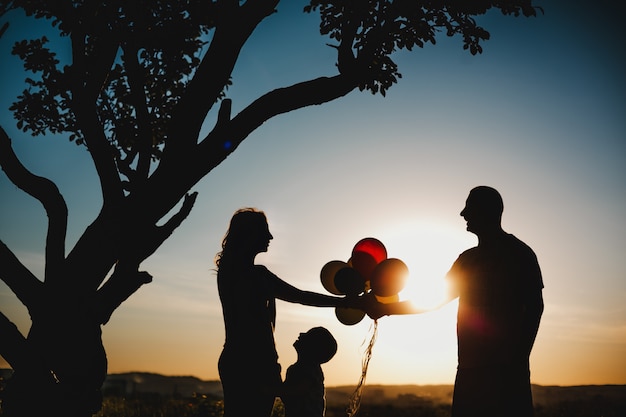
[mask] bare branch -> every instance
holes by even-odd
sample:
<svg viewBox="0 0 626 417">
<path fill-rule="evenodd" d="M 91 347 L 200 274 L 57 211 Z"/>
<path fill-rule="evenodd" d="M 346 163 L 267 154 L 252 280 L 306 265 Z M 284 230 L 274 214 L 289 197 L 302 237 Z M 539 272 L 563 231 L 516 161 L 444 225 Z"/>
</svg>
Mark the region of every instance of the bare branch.
<svg viewBox="0 0 626 417">
<path fill-rule="evenodd" d="M 164 151 L 163 160 L 173 157 L 183 149 L 187 149 L 196 143 L 204 119 L 217 100 L 227 84 L 237 60 L 242 47 L 260 22 L 275 11 L 278 0 L 262 0 L 264 1 L 247 2 L 242 6 L 234 8 L 235 2 L 225 9 L 217 26 L 211 44 L 179 104 L 177 111 L 172 120 L 171 129 L 176 138 L 168 143 Z"/>
<path fill-rule="evenodd" d="M 196 200 L 197 192 L 186 195 L 179 211 L 162 226 L 154 226 L 144 235 L 134 232 L 132 236 L 138 236 L 138 240 L 132 239 L 131 244 L 121 252 L 122 256 L 112 275 L 97 292 L 94 304 L 94 312 L 99 323 L 106 324 L 114 311 L 119 305 L 145 284 L 151 282 L 152 276 L 146 272 L 138 271 L 139 263 L 155 252 L 158 248 L 188 216 Z"/>
<path fill-rule="evenodd" d="M 344 96 L 357 87 L 357 82 L 351 76 L 341 75 L 330 77 L 323 77 L 298 83 L 288 87 L 276 89 L 260 97 L 239 113 L 231 122 L 231 126 L 240 125 L 245 126 L 240 131 L 246 131 L 251 124 L 257 127 L 274 116 L 312 105 L 320 105 Z"/>
<path fill-rule="evenodd" d="M 9 22 L 5 22 L 1 29 L 0 30 L 0 38 L 2 38 L 2 37 L 8 28 L 9 26 Z"/>
<path fill-rule="evenodd" d="M 95 14 L 89 17 L 85 16 L 81 16 L 85 23 L 79 24 L 75 21 L 71 32 L 72 58 L 73 64 L 71 70 L 79 76 L 74 78 L 81 84 L 75 84 L 72 89 L 74 94 L 80 93 L 81 101 L 88 102 L 95 102 L 98 96 L 101 92 L 108 78 L 119 47 L 119 41 L 116 33 L 113 33 L 102 26 L 98 29 L 107 36 L 99 36 L 96 43 L 92 42 L 93 49 L 88 54 L 86 49 L 87 39 L 87 33 L 94 33 L 94 27 L 85 28 L 86 21 L 91 25 L 104 23 L 101 18 Z M 85 8 L 81 8 L 82 12 L 84 13 Z M 93 13 L 98 13 L 94 8 Z"/>
<path fill-rule="evenodd" d="M 312 105 L 317 105 L 325 103 L 346 95 L 357 87 L 358 82 L 348 75 L 341 74 L 333 77 L 322 77 L 293 85 L 288 87 L 276 89 L 260 97 L 243 110 L 229 122 L 221 120 L 199 145 L 197 151 L 194 155 L 194 164 L 187 164 L 187 173 L 193 176 L 199 180 L 232 153 L 247 136 L 262 124 L 274 116 Z"/>
<path fill-rule="evenodd" d="M 61 276 L 59 272 L 65 257 L 65 241 L 67 226 L 67 206 L 56 185 L 48 179 L 34 175 L 23 166 L 13 151 L 10 139 L 2 127 L 0 127 L 0 165 L 12 182 L 18 187 L 42 203 L 48 217 L 48 229 L 46 241 L 46 258 L 45 279 Z"/>
<path fill-rule="evenodd" d="M 152 276 L 148 273 L 143 271 L 139 271 L 135 268 L 125 266 L 118 263 L 112 275 L 97 292 L 93 305 L 93 312 L 98 323 L 102 324 L 106 324 L 109 320 L 113 312 L 129 297 L 134 293 L 143 285 L 152 282 Z"/>
<path fill-rule="evenodd" d="M 114 150 L 104 134 L 102 125 L 97 116 L 96 105 L 96 100 L 107 79 L 118 49 L 118 43 L 114 38 L 107 42 L 101 42 L 98 49 L 90 54 L 94 57 L 92 61 L 88 61 L 85 54 L 84 33 L 76 32 L 71 35 L 74 64 L 71 71 L 77 75 L 73 78 L 78 81 L 72 85 L 73 105 L 74 112 L 80 129 L 83 135 L 100 180 L 105 205 L 118 203 L 123 197 L 123 189 L 115 163 Z M 83 85 L 80 80 L 85 80 Z"/>
<path fill-rule="evenodd" d="M 231 119 L 232 99 L 224 99 L 221 103 L 216 124 L 216 128 L 220 128 L 230 121 Z"/>
<path fill-rule="evenodd" d="M 14 370 L 18 370 L 26 366 L 29 360 L 27 356 L 26 341 L 24 337 L 17 328 L 4 314 L 0 312 L 0 354 Z"/>
<path fill-rule="evenodd" d="M 195 203 L 197 196 L 197 192 L 186 194 L 182 205 L 179 211 L 174 215 L 162 226 L 151 225 L 146 228 L 129 227 L 130 234 L 122 243 L 122 249 L 120 252 L 120 262 L 130 265 L 138 265 L 144 260 L 154 253 L 161 245 L 188 216 Z"/>
<path fill-rule="evenodd" d="M 115 148 L 108 142 L 95 110 L 95 104 L 89 104 L 82 107 L 77 116 L 85 137 L 85 142 L 87 146 L 100 180 L 102 191 L 104 206 L 119 204 L 124 195 L 122 185 L 115 162 Z"/>
<path fill-rule="evenodd" d="M 0 270 L 0 278 L 13 292 L 17 297 L 27 308 L 31 312 L 37 305 L 43 285 L 17 258 L 7 246 L 0 240 L 0 264 L 2 267 Z"/>
<path fill-rule="evenodd" d="M 139 155 L 136 172 L 138 175 L 134 178 L 133 185 L 135 187 L 141 185 L 149 175 L 152 146 L 152 131 L 151 133 L 148 111 L 144 91 L 145 85 L 141 67 L 138 60 L 138 53 L 136 45 L 128 45 L 124 49 L 124 60 L 128 69 L 128 77 L 130 88 L 130 93 L 133 98 L 133 106 L 135 107 L 137 115 L 137 136 L 139 143 L 135 149 L 138 151 Z"/>
</svg>

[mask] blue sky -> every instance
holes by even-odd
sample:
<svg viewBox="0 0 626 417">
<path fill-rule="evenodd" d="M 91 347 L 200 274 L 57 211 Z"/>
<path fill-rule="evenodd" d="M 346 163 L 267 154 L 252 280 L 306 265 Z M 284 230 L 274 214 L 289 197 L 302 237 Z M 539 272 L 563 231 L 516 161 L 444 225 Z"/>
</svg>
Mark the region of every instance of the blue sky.
<svg viewBox="0 0 626 417">
<path fill-rule="evenodd" d="M 103 331 L 111 372 L 140 370 L 217 379 L 217 359 L 224 339 L 212 261 L 234 210 L 249 205 L 265 210 L 275 239 L 258 261 L 298 287 L 325 293 L 318 276 L 323 265 L 332 259 L 348 260 L 352 247 L 361 237 L 374 236 L 385 243 L 389 255 L 406 261 L 411 274 L 403 297 L 428 301 L 459 252 L 477 243 L 459 216 L 469 189 L 483 183 L 500 189 L 505 201 L 503 227 L 529 244 L 537 253 L 544 276 L 546 309 L 531 360 L 533 382 L 546 385 L 626 383 L 626 279 L 622 265 L 626 239 L 626 97 L 624 35 L 617 22 L 623 7 L 600 1 L 590 10 L 580 2 L 543 1 L 545 15 L 527 19 L 488 15 L 485 24 L 492 36 L 479 57 L 462 50 L 460 39 L 440 37 L 436 45 L 395 56 L 404 77 L 383 97 L 356 91 L 336 101 L 279 116 L 260 127 L 230 157 L 192 189 L 201 193 L 189 218 L 142 268 L 151 272 L 155 279 L 120 307 Z M 276 14 L 266 20 L 243 51 L 228 92 L 235 113 L 268 90 L 310 78 L 335 74 L 333 50 L 317 32 L 317 16 L 299 13 L 305 2 L 281 3 Z M 56 137 L 31 137 L 18 132 L 7 106 L 23 86 L 13 57 L 8 57 L 12 38 L 37 33 L 38 28 L 17 18 L 0 43 L 3 71 L 0 80 L 0 123 L 12 138 L 17 153 L 34 173 L 54 179 L 69 204 L 68 249 L 98 213 L 100 198 L 95 172 L 85 150 Z M 453 383 L 455 367 L 455 303 L 425 315 L 381 318 L 367 383 Z M 339 340 L 339 353 L 325 368 L 327 385 L 356 384 L 361 373 L 361 360 L 373 323 L 367 318 L 353 327 L 340 324 L 331 310 L 279 303 L 276 340 L 283 369 L 296 359 L 292 344 L 299 333 L 319 324 L 328 327 Z M 41 278 L 46 216 L 38 203 L 19 191 L 0 174 L 0 238 Z M 4 284 L 0 284 L 0 308 L 26 332 L 29 317 Z"/>
</svg>

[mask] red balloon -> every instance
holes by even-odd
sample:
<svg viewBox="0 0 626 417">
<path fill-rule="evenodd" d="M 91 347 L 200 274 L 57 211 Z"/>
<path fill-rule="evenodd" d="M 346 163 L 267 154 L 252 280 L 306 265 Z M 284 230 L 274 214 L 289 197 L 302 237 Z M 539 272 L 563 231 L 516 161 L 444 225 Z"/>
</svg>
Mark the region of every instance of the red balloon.
<svg viewBox="0 0 626 417">
<path fill-rule="evenodd" d="M 360 240 L 354 247 L 352 251 L 352 255 L 349 262 L 361 275 L 365 281 L 369 281 L 374 270 L 379 263 L 387 258 L 387 252 L 385 247 L 382 242 L 374 238 L 369 237 Z"/>
<path fill-rule="evenodd" d="M 378 263 L 387 258 L 387 252 L 385 247 L 383 243 L 379 240 L 371 237 L 361 239 L 359 242 L 357 242 L 353 249 L 352 254 L 353 255 L 358 252 L 362 252 L 368 254 Z"/>
<path fill-rule="evenodd" d="M 378 264 L 373 272 L 370 285 L 373 293 L 377 296 L 384 297 L 390 297 L 396 294 L 403 289 L 409 272 L 405 263 L 399 259 L 395 258 L 388 258 Z"/>
<path fill-rule="evenodd" d="M 364 281 L 366 281 L 370 279 L 374 269 L 378 263 L 372 256 L 364 252 L 356 252 L 350 259 L 348 263 L 363 277 Z"/>
</svg>

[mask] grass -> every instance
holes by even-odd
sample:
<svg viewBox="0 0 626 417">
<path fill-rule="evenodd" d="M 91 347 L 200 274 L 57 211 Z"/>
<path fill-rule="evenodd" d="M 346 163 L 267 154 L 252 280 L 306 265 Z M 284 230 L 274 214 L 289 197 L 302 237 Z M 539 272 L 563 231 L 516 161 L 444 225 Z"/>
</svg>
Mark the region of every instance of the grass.
<svg viewBox="0 0 626 417">
<path fill-rule="evenodd" d="M 105 397 L 102 410 L 95 417 L 223 417 L 223 401 L 218 398 L 199 395 L 189 398 L 166 398 L 159 396 L 143 395 L 135 398 L 113 397 Z M 591 399 L 563 401 L 549 406 L 536 406 L 536 417 L 621 417 L 626 416 L 626 398 L 621 400 L 617 399 L 597 398 Z M 427 401 L 423 401 L 414 404 L 405 404 L 398 406 L 391 403 L 382 405 L 362 404 L 355 417 L 450 417 L 450 404 L 437 404 Z M 339 406 L 328 406 L 325 417 L 347 417 L 346 408 Z M 284 410 L 281 402 L 277 400 L 272 417 L 284 417 Z"/>
</svg>

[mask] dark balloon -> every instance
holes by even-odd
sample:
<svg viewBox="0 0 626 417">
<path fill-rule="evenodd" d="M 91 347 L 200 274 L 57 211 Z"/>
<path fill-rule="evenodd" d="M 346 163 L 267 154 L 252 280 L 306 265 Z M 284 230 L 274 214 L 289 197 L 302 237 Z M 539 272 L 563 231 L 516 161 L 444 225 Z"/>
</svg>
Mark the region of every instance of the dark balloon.
<svg viewBox="0 0 626 417">
<path fill-rule="evenodd" d="M 337 271 L 334 278 L 335 287 L 343 294 L 350 295 L 358 295 L 365 291 L 365 282 L 360 274 L 354 268 L 347 266 Z"/>
<path fill-rule="evenodd" d="M 361 310 L 343 307 L 335 307 L 335 314 L 338 319 L 342 324 L 347 325 L 353 325 L 358 323 L 365 317 L 365 312 Z"/>
<path fill-rule="evenodd" d="M 349 267 L 348 263 L 338 260 L 330 261 L 323 266 L 320 274 L 321 282 L 324 288 L 331 293 L 336 295 L 340 295 L 345 294 L 338 289 L 335 285 L 335 276 L 338 271 L 343 268 Z"/>
</svg>

